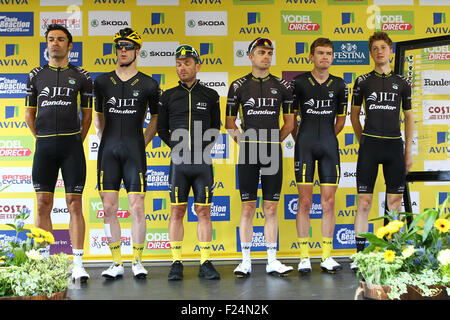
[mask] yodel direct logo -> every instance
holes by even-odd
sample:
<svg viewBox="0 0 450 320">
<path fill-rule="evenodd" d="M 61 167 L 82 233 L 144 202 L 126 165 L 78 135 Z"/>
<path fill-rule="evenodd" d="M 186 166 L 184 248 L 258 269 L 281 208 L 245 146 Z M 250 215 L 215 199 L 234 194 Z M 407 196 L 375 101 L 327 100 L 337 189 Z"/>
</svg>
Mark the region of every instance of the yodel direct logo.
<svg viewBox="0 0 450 320">
<path fill-rule="evenodd" d="M 321 23 L 322 25 L 322 17 L 320 11 L 281 11 L 281 26 L 282 24 L 281 33 L 284 34 L 322 34 Z"/>
</svg>

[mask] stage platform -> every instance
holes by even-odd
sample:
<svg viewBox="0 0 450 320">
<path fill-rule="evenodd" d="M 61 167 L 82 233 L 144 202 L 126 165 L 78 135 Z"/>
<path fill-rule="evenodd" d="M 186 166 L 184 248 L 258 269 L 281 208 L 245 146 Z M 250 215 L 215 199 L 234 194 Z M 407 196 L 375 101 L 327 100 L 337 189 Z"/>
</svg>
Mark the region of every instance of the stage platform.
<svg viewBox="0 0 450 320">
<path fill-rule="evenodd" d="M 101 272 L 108 267 L 108 264 L 99 265 L 86 263 L 86 269 L 90 275 L 90 280 L 84 284 L 74 284 L 68 291 L 68 297 L 73 300 L 153 300 L 226 300 L 230 301 L 251 300 L 353 300 L 358 286 L 357 276 L 349 267 L 350 260 L 346 258 L 335 258 L 344 268 L 336 274 L 329 274 L 322 271 L 320 267 L 320 259 L 312 259 L 312 273 L 306 276 L 300 275 L 297 271 L 298 260 L 286 260 L 280 259 L 283 263 L 293 266 L 294 270 L 286 277 L 280 277 L 266 274 L 265 269 L 266 260 L 253 260 L 251 277 L 245 278 L 235 278 L 233 271 L 239 261 L 229 261 L 213 260 L 214 265 L 221 275 L 221 280 L 206 280 L 198 277 L 198 261 L 184 261 L 184 281 L 167 281 L 170 262 L 143 262 L 150 275 L 145 279 L 137 279 L 133 277 L 130 264 L 125 262 L 125 272 L 124 276 L 115 280 L 109 280 L 102 277 Z"/>
</svg>

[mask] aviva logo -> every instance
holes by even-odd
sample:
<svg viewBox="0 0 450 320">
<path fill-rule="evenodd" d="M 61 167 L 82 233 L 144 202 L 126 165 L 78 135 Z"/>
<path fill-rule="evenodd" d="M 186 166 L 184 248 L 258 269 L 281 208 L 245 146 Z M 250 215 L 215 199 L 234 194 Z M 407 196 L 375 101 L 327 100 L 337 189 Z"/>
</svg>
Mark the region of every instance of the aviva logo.
<svg viewBox="0 0 450 320">
<path fill-rule="evenodd" d="M 253 25 L 261 23 L 261 13 L 259 12 L 248 12 L 247 15 L 247 26 L 245 27 L 241 27 L 239 33 L 240 34 L 269 34 L 270 32 L 267 26 L 253 26 Z"/>
<path fill-rule="evenodd" d="M 437 132 L 437 144 L 446 143 L 450 140 L 450 132 Z"/>
<path fill-rule="evenodd" d="M 154 198 L 153 201 L 153 211 L 166 210 L 167 208 L 167 199 L 163 198 L 159 199 L 160 198 Z"/>
<path fill-rule="evenodd" d="M 341 15 L 341 22 L 342 26 L 338 26 L 334 29 L 334 33 L 337 34 L 362 34 L 364 33 L 362 28 L 358 26 L 347 26 L 350 24 L 355 23 L 355 14 L 352 12 L 342 12 Z"/>
<path fill-rule="evenodd" d="M 5 47 L 5 57 L 11 56 L 14 55 L 18 55 L 19 53 L 19 45 L 17 44 L 6 44 Z"/>
<path fill-rule="evenodd" d="M 109 57 L 108 56 L 112 55 L 115 48 L 116 47 L 112 44 L 114 43 L 103 43 L 103 57 L 95 59 L 94 65 L 113 65 L 117 64 L 117 58 Z"/>
<path fill-rule="evenodd" d="M 152 12 L 150 18 L 150 22 L 151 26 L 147 28 L 144 28 L 143 33 L 144 34 L 157 35 L 155 34 L 162 35 L 173 35 L 174 33 L 173 29 L 170 27 L 165 27 L 160 25 L 165 25 L 165 13 L 158 13 Z"/>
<path fill-rule="evenodd" d="M 19 107 L 17 106 L 5 106 L 4 112 L 5 116 L 4 115 L 5 119 L 7 119 L 17 117 L 19 116 Z"/>
<path fill-rule="evenodd" d="M 338 217 L 354 217 L 356 214 L 356 209 L 353 208 L 357 205 L 357 195 L 353 194 L 349 194 L 351 195 L 346 195 L 346 207 L 344 210 L 340 210 L 338 214 Z"/>
<path fill-rule="evenodd" d="M 201 64 L 210 65 L 222 65 L 222 62 L 220 58 L 201 57 L 203 56 L 211 54 L 215 53 L 214 52 L 214 47 L 213 43 L 200 43 L 200 62 Z"/>
<path fill-rule="evenodd" d="M 309 51 L 309 46 L 308 42 L 295 42 L 295 56 L 291 57 L 289 57 L 287 63 L 290 64 L 307 64 L 311 63 L 309 57 L 301 56 L 297 56 L 300 55 L 308 55 Z"/>
<path fill-rule="evenodd" d="M 444 12 L 434 12 L 433 15 L 433 26 L 428 26 L 425 33 L 438 34 L 450 34 L 450 28 L 446 23 L 446 13 Z"/>
<path fill-rule="evenodd" d="M 354 145 L 352 144 L 357 144 L 357 140 L 356 136 L 352 133 L 346 133 L 345 136 L 345 146 Z"/>
<path fill-rule="evenodd" d="M 159 83 L 159 85 L 164 85 L 165 83 L 165 74 L 151 74 L 151 77 Z"/>
</svg>

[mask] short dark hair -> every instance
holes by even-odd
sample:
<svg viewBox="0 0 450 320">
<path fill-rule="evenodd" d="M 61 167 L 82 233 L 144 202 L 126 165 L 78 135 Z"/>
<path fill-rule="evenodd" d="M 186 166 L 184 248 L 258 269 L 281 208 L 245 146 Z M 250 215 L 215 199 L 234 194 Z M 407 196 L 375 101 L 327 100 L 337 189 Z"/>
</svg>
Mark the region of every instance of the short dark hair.
<svg viewBox="0 0 450 320">
<path fill-rule="evenodd" d="M 59 30 L 63 31 L 66 35 L 68 39 L 68 44 L 72 43 L 72 36 L 68 29 L 62 25 L 58 24 L 49 24 L 45 33 L 46 40 L 47 42 L 48 33 L 51 31 L 55 30 Z"/>
<path fill-rule="evenodd" d="M 319 46 L 329 47 L 333 48 L 332 49 L 334 53 L 334 46 L 330 39 L 326 38 L 318 38 L 311 44 L 310 49 L 310 54 L 313 55 L 314 55 L 315 48 Z"/>
<path fill-rule="evenodd" d="M 369 52 L 371 49 L 374 41 L 382 40 L 384 41 L 388 44 L 391 49 L 393 48 L 393 43 L 387 33 L 380 31 L 376 31 L 369 39 Z"/>
</svg>

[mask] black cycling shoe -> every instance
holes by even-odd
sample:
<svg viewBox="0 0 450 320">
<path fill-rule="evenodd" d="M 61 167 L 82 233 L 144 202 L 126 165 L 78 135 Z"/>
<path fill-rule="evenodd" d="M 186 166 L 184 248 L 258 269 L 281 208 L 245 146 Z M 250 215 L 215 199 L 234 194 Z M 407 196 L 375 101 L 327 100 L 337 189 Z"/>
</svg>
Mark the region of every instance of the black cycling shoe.
<svg viewBox="0 0 450 320">
<path fill-rule="evenodd" d="M 182 280 L 183 278 L 183 265 L 180 260 L 179 262 L 178 260 L 172 263 L 168 278 L 168 280 L 171 281 Z"/>
<path fill-rule="evenodd" d="M 214 267 L 211 261 L 207 260 L 200 266 L 198 276 L 209 280 L 216 279 L 220 279 L 220 275 Z"/>
</svg>

